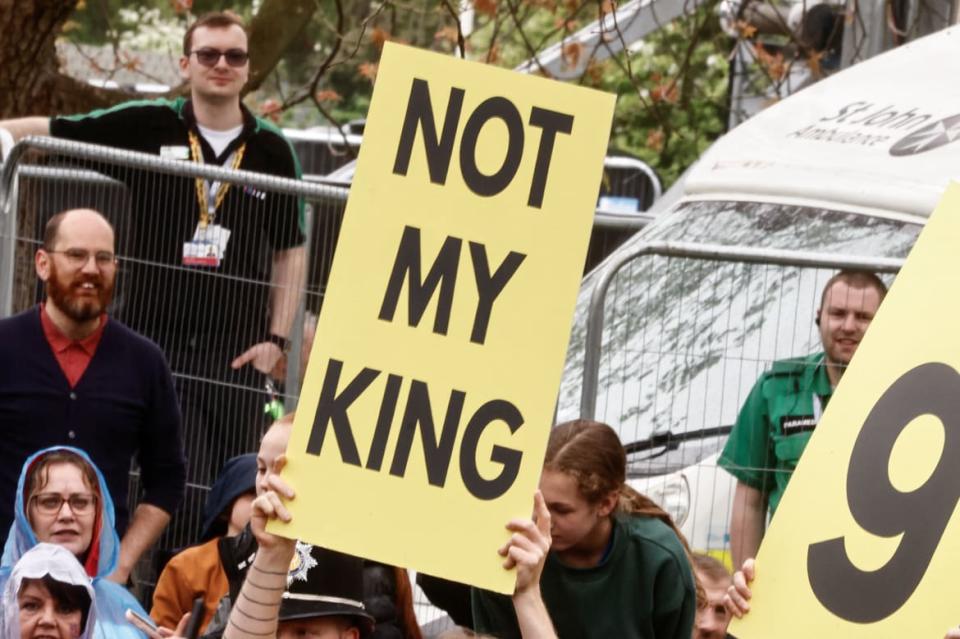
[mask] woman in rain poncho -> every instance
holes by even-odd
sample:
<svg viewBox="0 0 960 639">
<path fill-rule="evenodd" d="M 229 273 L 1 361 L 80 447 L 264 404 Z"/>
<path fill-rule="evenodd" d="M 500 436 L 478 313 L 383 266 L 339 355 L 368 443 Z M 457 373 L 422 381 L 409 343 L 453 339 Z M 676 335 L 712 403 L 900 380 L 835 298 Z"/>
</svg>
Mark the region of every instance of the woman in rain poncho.
<svg viewBox="0 0 960 639">
<path fill-rule="evenodd" d="M 106 579 L 116 568 L 120 543 L 115 528 L 114 506 L 103 477 L 84 451 L 69 447 L 53 447 L 41 451 L 28 458 L 23 467 L 18 485 L 15 508 L 15 519 L 6 542 L 0 564 L 0 588 L 4 587 L 14 566 L 26 552 L 42 541 L 63 546 L 74 554 L 91 580 L 96 594 L 98 617 L 93 639 L 143 639 L 144 635 L 126 620 L 125 611 L 130 608 L 146 618 L 147 614 L 137 600 L 123 587 Z"/>
<path fill-rule="evenodd" d="M 91 581 L 72 553 L 59 545 L 40 543 L 30 550 L 17 562 L 4 586 L 2 594 L 2 615 L 0 619 L 0 638 L 5 639 L 31 639 L 38 636 L 53 637 L 60 639 L 92 639 L 97 615 L 95 595 Z"/>
</svg>

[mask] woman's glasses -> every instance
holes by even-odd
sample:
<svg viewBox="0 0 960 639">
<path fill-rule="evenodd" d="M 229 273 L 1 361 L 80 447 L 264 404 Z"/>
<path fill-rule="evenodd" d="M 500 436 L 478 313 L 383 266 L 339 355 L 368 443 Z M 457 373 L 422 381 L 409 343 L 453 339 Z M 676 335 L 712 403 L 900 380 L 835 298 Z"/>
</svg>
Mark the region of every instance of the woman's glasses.
<svg viewBox="0 0 960 639">
<path fill-rule="evenodd" d="M 64 502 L 68 503 L 72 512 L 77 515 L 82 515 L 87 514 L 93 510 L 97 502 L 96 494 L 89 494 L 75 493 L 65 497 L 58 493 L 39 493 L 31 498 L 40 513 L 50 515 L 59 514 Z"/>
<path fill-rule="evenodd" d="M 198 62 L 202 65 L 208 67 L 212 67 L 216 65 L 222 56 L 230 67 L 241 67 L 247 63 L 249 56 L 247 52 L 241 49 L 235 48 L 229 49 L 225 51 L 210 47 L 204 47 L 190 52 L 196 55 Z"/>
</svg>

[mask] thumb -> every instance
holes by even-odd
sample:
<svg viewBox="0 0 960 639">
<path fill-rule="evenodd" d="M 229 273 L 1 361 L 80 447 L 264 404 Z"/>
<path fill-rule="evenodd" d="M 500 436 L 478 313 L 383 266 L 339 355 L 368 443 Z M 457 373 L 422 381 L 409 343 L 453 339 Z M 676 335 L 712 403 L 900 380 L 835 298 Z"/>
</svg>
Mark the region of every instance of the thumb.
<svg viewBox="0 0 960 639">
<path fill-rule="evenodd" d="M 188 623 L 189 623 L 192 613 L 187 611 L 181 618 L 174 631 L 174 635 L 178 637 L 183 637 Z"/>
</svg>

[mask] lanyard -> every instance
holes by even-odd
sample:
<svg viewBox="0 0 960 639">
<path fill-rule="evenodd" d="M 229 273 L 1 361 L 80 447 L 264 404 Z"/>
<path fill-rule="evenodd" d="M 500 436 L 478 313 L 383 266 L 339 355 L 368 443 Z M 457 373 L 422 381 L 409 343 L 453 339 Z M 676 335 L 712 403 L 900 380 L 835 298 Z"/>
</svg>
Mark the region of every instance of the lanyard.
<svg viewBox="0 0 960 639">
<path fill-rule="evenodd" d="M 196 192 L 199 206 L 199 223 L 201 228 L 205 228 L 215 219 L 216 211 L 221 204 L 230 186 L 229 182 L 225 184 L 218 181 L 210 182 L 198 177 L 195 181 Z M 193 131 L 188 131 L 191 154 L 191 159 L 203 165 L 204 161 L 198 137 Z M 242 143 L 225 161 L 224 166 L 230 165 L 232 169 L 237 170 L 243 158 L 246 144 Z M 211 193 L 215 193 L 212 204 L 211 202 Z"/>
</svg>

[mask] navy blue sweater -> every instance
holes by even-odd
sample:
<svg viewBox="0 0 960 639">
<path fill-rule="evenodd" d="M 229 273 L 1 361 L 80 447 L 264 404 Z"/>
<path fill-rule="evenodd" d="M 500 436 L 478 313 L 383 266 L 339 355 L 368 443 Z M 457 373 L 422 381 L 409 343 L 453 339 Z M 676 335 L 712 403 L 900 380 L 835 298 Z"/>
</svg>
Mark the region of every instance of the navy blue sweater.
<svg viewBox="0 0 960 639">
<path fill-rule="evenodd" d="M 85 450 L 102 471 L 116 506 L 117 533 L 123 535 L 129 518 L 127 504 L 131 458 L 138 454 L 143 500 L 172 514 L 183 499 L 186 471 L 180 415 L 169 367 L 157 346 L 112 318 L 107 322 L 94 356 L 76 386 L 71 389 L 42 330 L 38 306 L 27 311 L 0 321 L 0 491 L 0 538 L 5 536 L 13 520 L 14 499 L 21 466 L 32 452 L 54 445 L 71 445 Z"/>
</svg>

